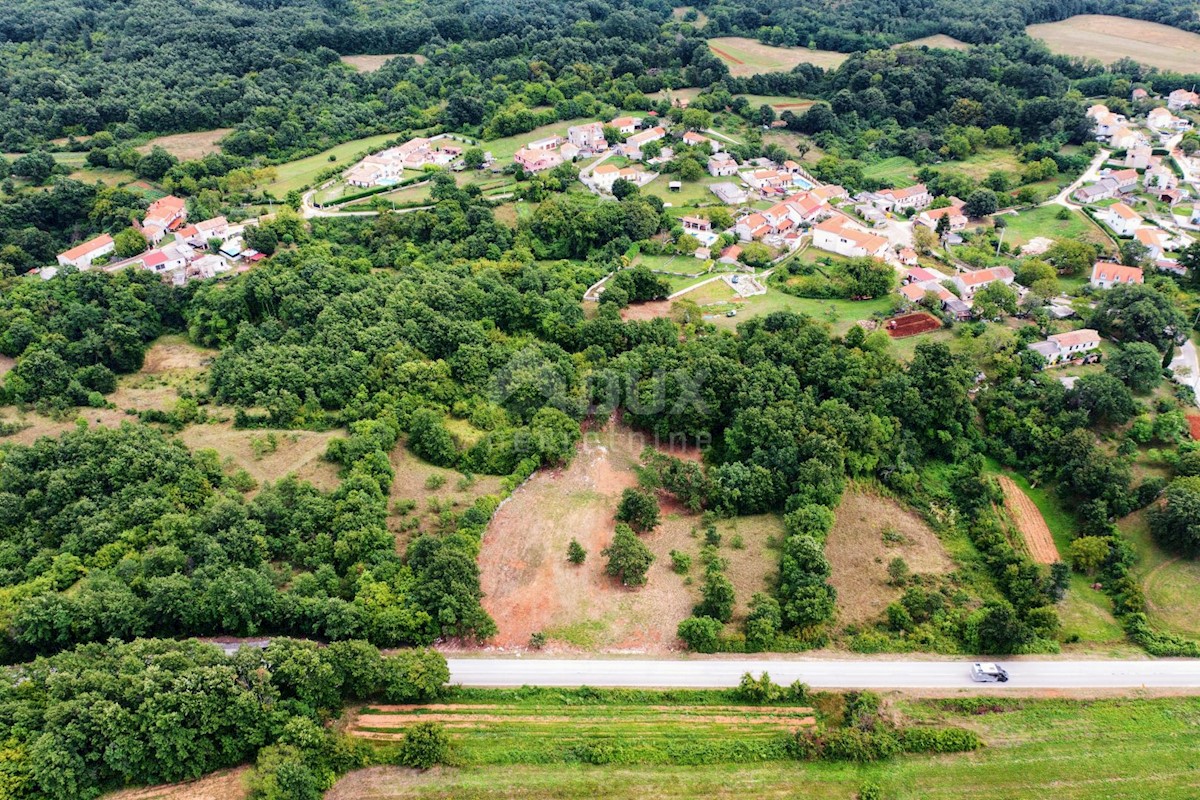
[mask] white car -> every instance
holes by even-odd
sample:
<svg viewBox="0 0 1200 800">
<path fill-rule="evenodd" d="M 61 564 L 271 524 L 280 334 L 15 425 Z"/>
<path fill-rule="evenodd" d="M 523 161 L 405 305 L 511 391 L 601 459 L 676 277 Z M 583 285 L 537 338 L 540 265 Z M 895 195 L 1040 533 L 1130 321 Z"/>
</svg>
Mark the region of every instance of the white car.
<svg viewBox="0 0 1200 800">
<path fill-rule="evenodd" d="M 975 662 L 971 668 L 971 676 L 974 681 L 979 682 L 1007 682 L 1009 677 L 1007 671 L 1002 667 L 994 663 L 983 663 Z"/>
</svg>

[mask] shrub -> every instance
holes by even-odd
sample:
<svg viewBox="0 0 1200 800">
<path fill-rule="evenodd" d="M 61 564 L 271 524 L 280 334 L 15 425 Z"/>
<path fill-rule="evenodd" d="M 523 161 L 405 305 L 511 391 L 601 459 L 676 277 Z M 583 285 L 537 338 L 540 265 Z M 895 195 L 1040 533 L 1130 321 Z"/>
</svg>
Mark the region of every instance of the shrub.
<svg viewBox="0 0 1200 800">
<path fill-rule="evenodd" d="M 606 572 L 609 576 L 617 578 L 626 586 L 643 586 L 646 581 L 646 573 L 654 560 L 654 556 L 646 545 L 638 539 L 636 535 L 628 525 L 618 524 L 611 544 L 600 552 L 607 558 Z"/>
<path fill-rule="evenodd" d="M 575 565 L 580 565 L 584 563 L 587 555 L 586 551 L 583 547 L 576 539 L 572 538 L 568 546 L 567 555 L 568 561 Z"/>
<path fill-rule="evenodd" d="M 692 560 L 690 554 L 675 550 L 671 550 L 669 554 L 672 562 L 672 569 L 676 574 L 683 575 L 687 573 L 690 569 Z"/>
<path fill-rule="evenodd" d="M 445 657 L 433 650 L 421 648 L 403 651 L 386 658 L 383 663 L 383 696 L 386 701 L 394 703 L 423 702 L 437 699 L 450 676 Z"/>
<path fill-rule="evenodd" d="M 617 521 L 626 523 L 635 530 L 644 533 L 652 530 L 660 524 L 660 515 L 657 499 L 648 491 L 629 488 L 624 491 L 616 513 Z"/>
<path fill-rule="evenodd" d="M 689 617 L 681 622 L 677 629 L 678 637 L 683 640 L 690 650 L 702 653 L 715 653 L 719 647 L 719 637 L 723 626 L 718 620 L 708 617 Z"/>
<path fill-rule="evenodd" d="M 400 765 L 418 769 L 426 769 L 446 762 L 450 749 L 450 740 L 442 725 L 434 722 L 421 722 L 407 729 L 399 751 L 397 760 Z"/>
<path fill-rule="evenodd" d="M 899 734 L 900 743 L 906 753 L 948 753 L 974 751 L 982 746 L 982 741 L 976 732 L 960 728 L 944 728 L 914 727 L 901 730 Z"/>
</svg>

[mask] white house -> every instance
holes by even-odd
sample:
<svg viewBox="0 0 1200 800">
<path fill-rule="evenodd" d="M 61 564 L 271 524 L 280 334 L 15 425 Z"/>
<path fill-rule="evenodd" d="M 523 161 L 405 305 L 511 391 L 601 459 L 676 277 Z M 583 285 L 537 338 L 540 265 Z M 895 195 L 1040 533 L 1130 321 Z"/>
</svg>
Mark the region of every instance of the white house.
<svg viewBox="0 0 1200 800">
<path fill-rule="evenodd" d="M 81 270 L 87 270 L 96 259 L 114 252 L 115 246 L 113 238 L 107 234 L 103 234 L 57 255 L 57 260 L 60 266 L 74 266 Z"/>
<path fill-rule="evenodd" d="M 1168 132 L 1186 130 L 1191 127 L 1191 123 L 1187 120 L 1174 115 L 1166 108 L 1159 107 L 1151 110 L 1147 117 L 1147 126 L 1155 130 Z"/>
<path fill-rule="evenodd" d="M 730 182 L 713 183 L 709 188 L 712 193 L 723 203 L 727 205 L 739 205 L 746 202 L 748 197 L 747 193 L 741 188 L 735 184 Z"/>
<path fill-rule="evenodd" d="M 632 134 L 642 125 L 642 118 L 626 116 L 613 119 L 609 124 L 620 133 L 624 135 Z"/>
<path fill-rule="evenodd" d="M 1046 340 L 1030 344 L 1028 348 L 1042 355 L 1046 359 L 1047 367 L 1081 358 L 1100 348 L 1101 338 L 1097 331 L 1092 329 L 1082 329 L 1061 334 L 1050 335 Z"/>
<path fill-rule="evenodd" d="M 1096 218 L 1108 226 L 1119 236 L 1132 236 L 1134 231 L 1142 225 L 1143 219 L 1125 203 L 1119 202 L 1096 212 Z"/>
<path fill-rule="evenodd" d="M 735 159 L 727 153 L 723 152 L 719 152 L 712 155 L 707 162 L 707 168 L 710 175 L 714 177 L 728 177 L 736 174 L 738 169 L 738 165 Z"/>
<path fill-rule="evenodd" d="M 592 181 L 600 190 L 611 193 L 613 186 L 618 179 L 622 179 L 639 186 L 649 181 L 653 175 L 642 170 L 631 167 L 619 168 L 610 164 L 601 164 L 592 171 Z"/>
<path fill-rule="evenodd" d="M 166 196 L 151 203 L 146 212 L 142 225 L 146 227 L 152 226 L 167 230 L 171 230 L 186 221 L 187 214 L 185 200 L 172 196 Z"/>
<path fill-rule="evenodd" d="M 958 287 L 963 298 L 971 298 L 979 289 L 996 282 L 1001 282 L 1006 285 L 1013 284 L 1014 274 L 1010 268 L 1001 266 L 994 268 L 956 274 L 951 280 Z"/>
<path fill-rule="evenodd" d="M 916 185 L 900 189 L 883 189 L 876 193 L 876 198 L 872 204 L 884 211 L 903 211 L 907 209 L 923 209 L 930 205 L 932 198 L 925 184 L 916 184 Z"/>
<path fill-rule="evenodd" d="M 667 134 L 666 130 L 660 126 L 656 126 L 628 137 L 623 147 L 623 154 L 630 158 L 637 159 L 642 159 L 641 148 L 651 142 L 663 139 Z"/>
<path fill-rule="evenodd" d="M 567 140 L 581 150 L 595 152 L 605 150 L 608 146 L 603 133 L 603 126 L 599 121 L 568 128 Z"/>
<path fill-rule="evenodd" d="M 1200 105 L 1200 95 L 1193 91 L 1182 89 L 1177 89 L 1168 94 L 1168 109 L 1175 111 L 1195 106 Z"/>
<path fill-rule="evenodd" d="M 871 256 L 883 259 L 889 252 L 889 241 L 885 238 L 858 228 L 844 216 L 835 215 L 813 227 L 813 246 L 845 256 L 852 257 Z"/>
<path fill-rule="evenodd" d="M 1147 145 L 1128 148 L 1126 152 L 1124 162 L 1125 167 L 1137 170 L 1142 170 L 1146 169 L 1150 166 L 1152 157 L 1152 149 Z"/>
<path fill-rule="evenodd" d="M 952 205 L 941 208 L 924 210 L 917 218 L 917 222 L 935 231 L 939 221 L 942 217 L 949 217 L 949 231 L 956 232 L 964 229 L 968 223 L 968 218 L 962 211 L 962 205 Z"/>
<path fill-rule="evenodd" d="M 1104 289 L 1108 289 L 1118 285 L 1140 284 L 1144 282 L 1143 270 L 1139 268 L 1126 266 L 1110 262 L 1095 262 L 1090 279 L 1090 285 Z"/>
<path fill-rule="evenodd" d="M 717 153 L 721 148 L 721 144 L 715 140 L 692 131 L 686 131 L 682 137 L 682 142 L 686 145 L 707 147 L 711 153 Z"/>
<path fill-rule="evenodd" d="M 1139 176 L 1136 169 L 1129 168 L 1118 170 L 1109 170 L 1101 173 L 1102 177 L 1109 178 L 1116 182 L 1118 191 L 1123 191 L 1135 188 L 1139 180 Z"/>
<path fill-rule="evenodd" d="M 1143 135 L 1127 127 L 1122 126 L 1113 131 L 1110 141 L 1111 147 L 1117 150 L 1122 150 L 1146 144 L 1146 140 Z"/>
<path fill-rule="evenodd" d="M 1149 259 L 1154 260 L 1160 259 L 1169 248 L 1170 238 L 1166 232 L 1159 228 L 1151 227 L 1140 227 L 1134 231 L 1134 236 L 1141 244 L 1147 248 Z"/>
<path fill-rule="evenodd" d="M 160 273 L 168 272 L 186 267 L 193 254 L 192 249 L 174 245 L 169 245 L 166 247 L 146 253 L 141 259 L 144 268 L 153 272 Z"/>
</svg>

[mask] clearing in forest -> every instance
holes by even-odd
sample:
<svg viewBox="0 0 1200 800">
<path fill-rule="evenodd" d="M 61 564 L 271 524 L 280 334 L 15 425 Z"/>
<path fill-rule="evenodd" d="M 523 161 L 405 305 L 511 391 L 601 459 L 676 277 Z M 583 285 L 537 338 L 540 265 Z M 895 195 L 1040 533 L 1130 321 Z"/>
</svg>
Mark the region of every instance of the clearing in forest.
<svg viewBox="0 0 1200 800">
<path fill-rule="evenodd" d="M 250 767 L 245 766 L 216 772 L 196 780 L 177 783 L 124 789 L 104 795 L 102 800 L 243 800 L 249 796 L 249 788 L 247 784 Z"/>
<path fill-rule="evenodd" d="M 899 598 L 901 590 L 888 584 L 888 565 L 895 557 L 903 558 L 912 574 L 943 574 L 951 572 L 955 566 L 935 533 L 919 515 L 894 500 L 860 488 L 851 487 L 845 493 L 835 513 L 835 523 L 826 540 L 825 552 L 832 569 L 830 581 L 837 591 L 838 624 L 865 624 L 879 619 L 889 604 Z"/>
<path fill-rule="evenodd" d="M 360 55 L 344 55 L 339 58 L 342 62 L 352 67 L 358 72 L 369 73 L 377 71 L 389 60 L 401 57 L 412 58 L 417 65 L 426 63 L 427 59 L 424 55 L 403 53 L 398 54 Z"/>
<path fill-rule="evenodd" d="M 176 134 L 158 137 L 137 148 L 138 152 L 147 153 L 155 146 L 159 146 L 182 161 L 200 159 L 209 154 L 220 152 L 219 141 L 233 131 L 229 128 L 220 128 L 215 130 Z"/>
<path fill-rule="evenodd" d="M 1185 73 L 1200 72 L 1200 35 L 1157 23 L 1106 15 L 1079 15 L 1057 22 L 1027 26 L 1026 32 L 1030 37 L 1043 40 L 1052 51 L 1061 54 L 1095 59 L 1108 64 L 1125 57 L 1161 69 Z"/>
<path fill-rule="evenodd" d="M 699 517 L 665 499 L 661 502 L 662 524 L 642 539 L 656 556 L 643 588 L 626 588 L 605 574 L 602 551 L 613 538 L 615 513 L 622 491 L 638 485 L 634 468 L 648 438 L 616 424 L 588 435 L 568 467 L 538 472 L 501 505 L 484 535 L 479 560 L 484 606 L 498 625 L 498 633 L 487 644 L 504 648 L 526 648 L 534 632 L 546 634 L 548 651 L 609 651 L 663 653 L 682 648 L 675 631 L 698 601 L 703 568 L 697 555 L 703 543 Z M 737 598 L 734 619 L 744 618 L 750 597 L 756 592 L 769 591 L 768 581 L 778 570 L 778 554 L 770 548 L 782 537 L 782 524 L 774 514 L 720 521 L 720 554 L 730 562 L 726 574 L 734 585 Z M 672 572 L 671 550 L 689 553 L 693 561 L 687 577 Z M 574 537 L 587 551 L 586 563 L 576 566 L 567 562 L 567 546 Z M 695 452 L 666 449 L 676 455 L 694 457 Z"/>
<path fill-rule="evenodd" d="M 1050 530 L 1041 512 L 1029 497 L 1008 476 L 998 475 L 997 479 L 1003 489 L 1005 496 L 1005 508 L 1020 531 L 1030 554 L 1035 562 L 1043 564 L 1051 564 L 1061 560 Z"/>
<path fill-rule="evenodd" d="M 502 479 L 496 476 L 482 475 L 465 475 L 455 470 L 434 466 L 418 458 L 402 442 L 394 448 L 389 457 L 394 476 L 389 495 L 388 527 L 396 536 L 398 550 L 402 550 L 418 531 L 428 533 L 451 529 L 454 516 L 463 512 L 478 498 L 485 495 L 500 493 Z M 450 420 L 452 432 L 462 441 L 467 439 L 456 427 L 456 420 Z"/>
<path fill-rule="evenodd" d="M 709 46 L 715 54 L 729 65 L 731 75 L 739 77 L 772 72 L 787 72 L 800 64 L 807 63 L 824 68 L 835 68 L 848 58 L 847 54 L 799 47 L 777 47 L 763 44 L 753 39 L 742 37 L 720 37 L 709 40 Z"/>
<path fill-rule="evenodd" d="M 919 47 L 924 46 L 932 48 L 937 48 L 963 50 L 967 49 L 971 46 L 967 43 L 945 34 L 935 34 L 899 44 L 893 45 L 893 49 L 903 47 Z"/>
</svg>

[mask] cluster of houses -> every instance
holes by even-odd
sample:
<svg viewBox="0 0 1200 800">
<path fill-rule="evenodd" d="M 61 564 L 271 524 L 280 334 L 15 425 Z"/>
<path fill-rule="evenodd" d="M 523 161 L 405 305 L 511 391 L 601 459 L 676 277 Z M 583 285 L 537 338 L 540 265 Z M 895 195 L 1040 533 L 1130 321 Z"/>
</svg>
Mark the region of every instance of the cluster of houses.
<svg viewBox="0 0 1200 800">
<path fill-rule="evenodd" d="M 460 161 L 464 150 L 460 145 L 442 144 L 450 138 L 445 134 L 428 138 L 420 137 L 408 141 L 401 145 L 367 156 L 349 169 L 344 176 L 348 185 L 363 188 L 392 185 L 400 180 L 405 169 L 420 170 L 428 165 L 449 167 Z"/>
<path fill-rule="evenodd" d="M 59 267 L 71 266 L 81 270 L 100 268 L 110 271 L 127 268 L 142 268 L 160 275 L 168 282 L 179 286 L 190 280 L 211 278 L 235 269 L 234 263 L 240 262 L 242 269 L 264 257 L 260 253 L 244 248 L 240 236 L 240 227 L 232 226 L 224 216 L 188 224 L 185 201 L 173 196 L 168 196 L 151 203 L 141 221 L 134 223 L 152 248 L 132 258 L 115 261 L 108 259 L 115 252 L 115 242 L 109 234 L 103 234 L 57 255 Z M 49 279 L 58 271 L 55 267 L 39 270 L 40 278 Z"/>
</svg>

